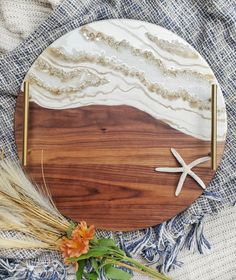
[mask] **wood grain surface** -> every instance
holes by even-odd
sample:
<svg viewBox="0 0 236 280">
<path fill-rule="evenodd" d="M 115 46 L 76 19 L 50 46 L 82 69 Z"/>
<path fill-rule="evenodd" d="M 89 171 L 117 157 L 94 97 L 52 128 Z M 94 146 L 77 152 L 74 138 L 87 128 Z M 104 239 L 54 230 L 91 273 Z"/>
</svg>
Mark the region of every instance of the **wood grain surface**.
<svg viewBox="0 0 236 280">
<path fill-rule="evenodd" d="M 93 106 L 64 110 L 51 110 L 40 107 L 34 103 L 30 103 L 28 165 L 26 169 L 35 182 L 42 185 L 42 157 L 46 181 L 56 205 L 64 215 L 76 221 L 85 220 L 90 224 L 94 224 L 98 228 L 113 230 L 132 230 L 146 227 L 161 223 L 187 208 L 203 191 L 194 180 L 188 177 L 185 182 L 182 192 L 177 198 L 174 194 L 180 174 L 158 173 L 154 171 L 155 167 L 170 167 L 179 166 L 170 151 L 171 147 L 175 148 L 188 163 L 200 157 L 206 156 L 210 151 L 210 143 L 184 134 L 153 118 L 147 114 L 134 108 L 126 106 Z M 23 109 L 23 99 L 21 94 L 17 101 L 15 121 L 15 134 L 19 156 L 21 157 L 22 153 Z M 210 170 L 210 161 L 193 169 L 203 180 L 207 185 L 214 173 Z M 223 143 L 218 143 L 218 157 L 223 153 Z"/>
</svg>

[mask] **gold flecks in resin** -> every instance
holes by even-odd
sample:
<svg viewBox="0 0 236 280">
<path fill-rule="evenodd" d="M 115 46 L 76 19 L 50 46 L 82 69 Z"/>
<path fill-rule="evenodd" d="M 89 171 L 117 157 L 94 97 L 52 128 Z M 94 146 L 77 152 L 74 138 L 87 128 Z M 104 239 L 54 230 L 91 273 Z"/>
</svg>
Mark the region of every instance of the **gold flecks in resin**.
<svg viewBox="0 0 236 280">
<path fill-rule="evenodd" d="M 98 87 L 102 85 L 107 83 L 107 81 L 108 80 L 104 79 L 95 78 L 95 75 L 90 77 L 90 79 L 86 79 L 80 82 L 79 86 L 71 86 L 63 88 L 56 87 L 52 87 L 46 84 L 39 78 L 35 75 L 31 73 L 27 77 L 27 78 L 31 85 L 35 84 L 39 87 L 40 87 L 52 94 L 56 96 L 58 96 L 64 94 L 72 94 L 76 93 L 81 92 L 85 89 L 89 87 Z"/>
<path fill-rule="evenodd" d="M 174 54 L 185 58 L 196 59 L 200 56 L 198 54 L 196 51 L 192 50 L 186 45 L 182 44 L 175 40 L 175 41 L 170 42 L 166 40 L 162 39 L 160 39 L 156 36 L 152 35 L 152 34 L 148 32 L 144 34 L 146 35 L 146 37 L 151 41 L 156 44 L 159 48 L 172 54 Z"/>
<path fill-rule="evenodd" d="M 170 100 L 174 100 L 181 99 L 186 102 L 188 102 L 191 108 L 196 108 L 200 110 L 211 110 L 211 104 L 210 100 L 201 100 L 195 96 L 191 96 L 186 90 L 182 89 L 175 91 L 170 91 L 164 88 L 157 83 L 152 83 L 146 78 L 144 73 L 137 70 L 133 68 L 130 68 L 124 64 L 116 61 L 115 58 L 110 58 L 100 54 L 91 54 L 84 52 L 78 52 L 75 54 L 70 54 L 66 53 L 63 49 L 59 48 L 52 47 L 47 50 L 53 56 L 62 59 L 62 60 L 74 63 L 91 63 L 106 67 L 114 71 L 121 73 L 125 76 L 134 78 L 138 79 L 141 84 L 146 88 L 147 88 L 149 92 L 154 92 L 163 98 Z M 222 112 L 222 108 L 217 111 Z"/>
<path fill-rule="evenodd" d="M 73 73 L 77 71 L 81 71 L 82 73 L 87 70 L 92 70 L 89 72 L 93 73 L 94 72 L 98 73 L 98 76 L 103 76 L 107 74 L 113 75 L 113 76 L 121 78 L 125 83 L 130 86 L 132 85 L 132 87 L 126 90 L 125 90 L 118 85 L 113 88 L 110 91 L 106 92 L 97 89 L 95 93 L 87 93 L 81 94 L 78 96 L 80 100 L 81 99 L 87 97 L 95 97 L 99 94 L 104 95 L 108 95 L 112 93 L 113 91 L 118 90 L 121 92 L 126 93 L 130 92 L 131 90 L 138 89 L 142 91 L 148 98 L 150 98 L 155 101 L 162 106 L 163 106 L 172 110 L 182 110 L 191 112 L 192 111 L 188 109 L 183 107 L 174 107 L 174 108 L 170 105 L 166 105 L 152 98 L 152 97 L 148 91 L 147 88 L 142 87 L 140 83 L 127 83 L 127 79 L 122 75 L 121 77 L 119 73 L 115 74 L 114 72 L 107 71 L 109 72 L 101 72 L 97 71 L 97 69 L 87 66 L 70 66 L 71 69 L 75 68 L 77 68 L 69 72 L 65 71 L 63 72 L 70 73 L 68 72 Z M 43 72 L 48 72 L 49 74 L 54 76 L 55 75 L 51 72 L 56 73 L 60 72 L 62 65 L 58 64 L 58 60 L 54 61 L 55 60 L 50 60 L 50 62 L 45 59 L 41 57 L 35 64 L 35 69 L 39 70 Z M 205 116 L 196 110 L 195 113 L 202 117 L 201 118 L 205 119 L 210 120 L 211 118 Z M 74 100 L 76 99 L 75 95 L 68 95 L 68 96 L 70 100 Z M 218 118 L 218 122 L 224 121 L 226 120 L 222 119 Z M 59 70 L 54 64 L 55 62 L 59 68 Z M 60 77 L 60 75 L 56 74 L 57 75 Z M 47 70 L 50 69 L 50 71 Z"/>
<path fill-rule="evenodd" d="M 85 26 L 80 29 L 80 33 L 88 40 L 93 41 L 101 41 L 108 45 L 110 47 L 116 50 L 121 50 L 123 49 L 128 50 L 135 56 L 140 57 L 151 63 L 160 69 L 164 74 L 169 75 L 175 76 L 175 77 L 179 75 L 191 75 L 202 80 L 205 80 L 211 83 L 214 81 L 214 76 L 211 74 L 205 74 L 195 71 L 184 69 L 171 69 L 167 68 L 165 64 L 150 51 L 137 48 L 133 46 L 126 40 L 117 41 L 114 37 L 105 34 L 97 31 L 87 26 Z"/>
<path fill-rule="evenodd" d="M 71 71 L 65 71 L 54 66 L 50 63 L 44 59 L 40 57 L 35 63 L 35 68 L 40 71 L 45 72 L 52 76 L 59 78 L 62 82 L 66 82 L 71 80 L 74 78 L 76 78 L 82 82 L 85 81 L 99 80 L 102 84 L 108 83 L 107 79 L 103 77 L 100 77 L 91 71 L 87 69 L 75 69 Z"/>
</svg>

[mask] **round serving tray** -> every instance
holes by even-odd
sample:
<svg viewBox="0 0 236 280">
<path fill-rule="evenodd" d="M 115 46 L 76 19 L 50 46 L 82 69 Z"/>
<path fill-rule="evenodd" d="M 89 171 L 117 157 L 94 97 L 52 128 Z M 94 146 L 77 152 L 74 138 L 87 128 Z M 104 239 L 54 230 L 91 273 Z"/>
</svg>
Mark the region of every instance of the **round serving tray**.
<svg viewBox="0 0 236 280">
<path fill-rule="evenodd" d="M 38 184 L 43 184 L 42 168 L 48 186 L 56 205 L 63 214 L 74 220 L 85 220 L 100 228 L 112 230 L 132 230 L 151 226 L 162 222 L 184 210 L 200 195 L 215 173 L 212 169 L 209 155 L 211 151 L 212 115 L 211 84 L 217 84 L 214 74 L 204 59 L 184 40 L 167 30 L 149 23 L 131 20 L 107 20 L 92 23 L 72 31 L 57 40 L 41 54 L 31 67 L 25 78 L 29 83 L 29 94 L 28 142 L 23 144 L 24 108 L 24 97 L 21 93 L 17 100 L 15 123 L 15 136 L 19 155 L 22 159 L 23 147 L 27 147 L 27 171 Z M 218 85 L 217 111 L 217 165 L 223 152 L 227 125 L 225 103 Z M 181 182 L 175 190 L 181 177 Z"/>
</svg>

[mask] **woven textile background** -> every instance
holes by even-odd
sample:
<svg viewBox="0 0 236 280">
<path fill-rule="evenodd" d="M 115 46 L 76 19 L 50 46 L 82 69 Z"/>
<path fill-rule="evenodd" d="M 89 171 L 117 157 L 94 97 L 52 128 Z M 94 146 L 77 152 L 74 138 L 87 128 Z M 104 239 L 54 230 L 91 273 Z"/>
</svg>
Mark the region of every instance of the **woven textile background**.
<svg viewBox="0 0 236 280">
<path fill-rule="evenodd" d="M 236 200 L 235 172 L 236 142 L 234 131 L 236 122 L 234 119 L 236 107 L 234 94 L 236 87 L 235 83 L 236 49 L 236 1 L 230 1 L 144 1 L 140 0 L 134 1 L 100 1 L 96 0 L 88 1 L 65 0 L 55 11 L 24 43 L 11 52 L 0 57 L 0 146 L 3 146 L 8 157 L 16 158 L 16 151 L 14 142 L 13 125 L 15 98 L 25 74 L 38 55 L 53 41 L 67 32 L 85 23 L 108 18 L 130 18 L 150 21 L 171 30 L 184 38 L 198 50 L 209 63 L 221 85 L 226 100 L 229 124 L 225 154 L 221 165 L 216 176 L 205 193 L 186 211 L 170 221 L 152 229 L 126 234 L 118 234 L 114 236 L 125 249 L 135 255 L 143 255 L 149 262 L 164 263 L 163 267 L 165 271 L 169 270 L 170 266 L 178 264 L 176 258 L 178 252 L 184 243 L 190 246 L 195 233 L 199 252 L 209 245 L 202 234 L 203 220 L 204 215 L 215 213 L 228 204 L 233 204 Z M 26 252 L 19 252 L 15 254 L 8 252 L 2 252 L 2 257 L 17 258 L 34 257 L 38 253 Z M 100 234 L 110 234 L 102 232 Z"/>
</svg>

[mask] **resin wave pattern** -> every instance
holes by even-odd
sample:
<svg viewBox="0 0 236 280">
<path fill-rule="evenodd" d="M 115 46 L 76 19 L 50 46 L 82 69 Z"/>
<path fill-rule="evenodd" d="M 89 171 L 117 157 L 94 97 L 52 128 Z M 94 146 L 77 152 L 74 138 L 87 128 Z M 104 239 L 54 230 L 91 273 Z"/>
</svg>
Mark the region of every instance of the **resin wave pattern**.
<svg viewBox="0 0 236 280">
<path fill-rule="evenodd" d="M 217 81 L 212 71 L 204 59 L 199 55 L 197 51 L 181 38 L 169 31 L 153 24 L 131 20 L 107 20 L 92 23 L 74 30 L 60 38 L 42 53 L 32 66 L 25 79 L 30 82 L 30 100 L 45 108 L 58 109 L 74 108 L 91 105 L 106 105 L 110 106 L 121 105 L 132 106 L 149 114 L 153 117 L 188 135 L 207 141 L 211 140 L 211 84 Z M 227 123 L 224 99 L 219 86 L 218 89 L 218 141 L 225 141 Z"/>
</svg>

